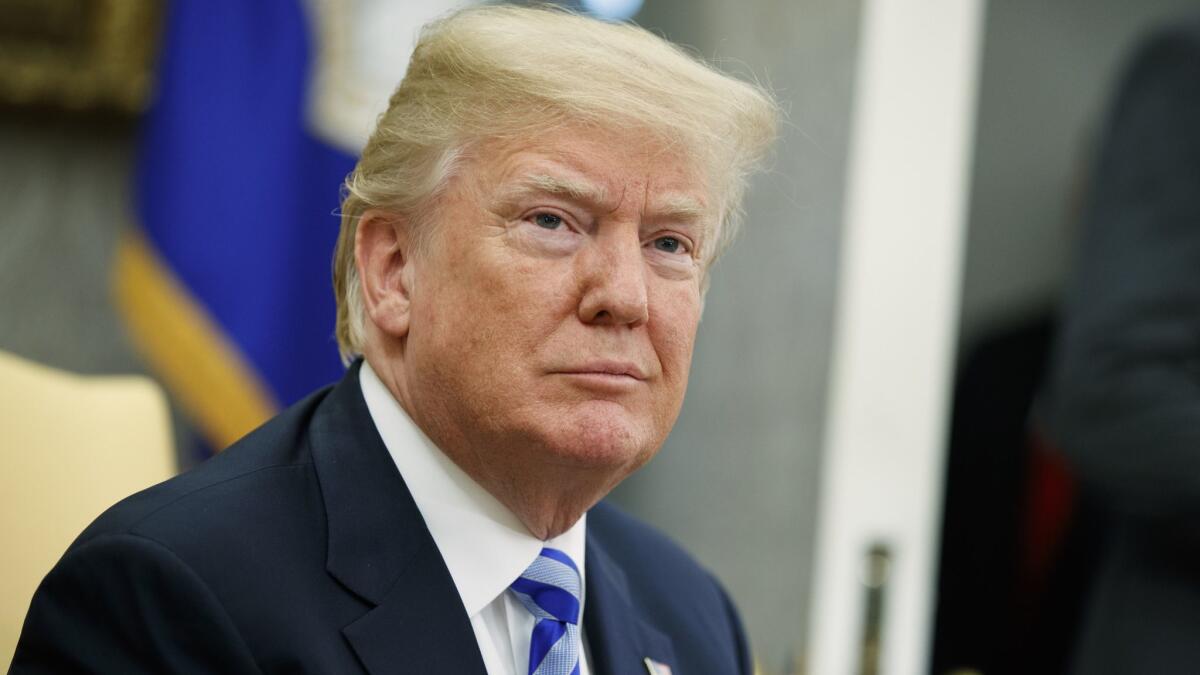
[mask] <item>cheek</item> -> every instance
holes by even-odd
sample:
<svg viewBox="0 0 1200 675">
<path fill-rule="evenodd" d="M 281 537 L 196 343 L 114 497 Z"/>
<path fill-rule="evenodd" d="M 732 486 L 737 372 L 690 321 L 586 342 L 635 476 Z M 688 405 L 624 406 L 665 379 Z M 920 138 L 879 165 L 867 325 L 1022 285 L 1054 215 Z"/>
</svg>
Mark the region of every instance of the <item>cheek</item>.
<svg viewBox="0 0 1200 675">
<path fill-rule="evenodd" d="M 700 314 L 699 294 L 691 289 L 683 288 L 662 294 L 657 305 L 658 311 L 652 314 L 650 329 L 651 338 L 663 368 L 664 378 L 682 390 L 686 385 Z"/>
<path fill-rule="evenodd" d="M 493 359 L 502 360 L 518 357 L 535 349 L 551 335 L 565 316 L 573 313 L 571 269 L 565 262 L 516 255 L 507 247 L 493 239 L 476 243 L 476 249 L 450 252 L 444 256 L 429 289 L 424 315 L 436 328 L 434 332 L 443 344 L 457 344 L 478 354 L 490 354 Z M 494 362 L 491 367 L 504 367 L 512 363 Z"/>
</svg>

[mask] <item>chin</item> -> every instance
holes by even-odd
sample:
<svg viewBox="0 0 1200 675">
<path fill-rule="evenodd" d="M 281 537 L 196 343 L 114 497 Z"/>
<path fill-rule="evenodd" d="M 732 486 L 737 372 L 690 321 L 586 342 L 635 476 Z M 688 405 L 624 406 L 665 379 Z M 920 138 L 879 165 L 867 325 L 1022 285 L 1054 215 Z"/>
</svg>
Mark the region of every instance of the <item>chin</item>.
<svg viewBox="0 0 1200 675">
<path fill-rule="evenodd" d="M 662 440 L 651 430 L 649 421 L 640 419 L 618 404 L 606 401 L 590 401 L 572 406 L 573 410 L 549 420 L 541 436 L 548 451 L 566 461 L 590 468 L 625 468 L 636 469 L 654 454 Z"/>
</svg>

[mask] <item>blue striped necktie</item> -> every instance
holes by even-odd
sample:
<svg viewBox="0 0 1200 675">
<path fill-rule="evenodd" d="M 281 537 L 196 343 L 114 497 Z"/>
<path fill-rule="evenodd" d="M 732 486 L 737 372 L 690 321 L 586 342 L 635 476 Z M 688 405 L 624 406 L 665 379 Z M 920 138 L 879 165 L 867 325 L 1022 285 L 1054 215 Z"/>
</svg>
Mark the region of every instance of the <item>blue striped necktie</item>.
<svg viewBox="0 0 1200 675">
<path fill-rule="evenodd" d="M 578 569 L 570 557 L 561 551 L 544 547 L 539 556 L 509 588 L 535 618 L 531 642 L 528 675 L 580 675 L 579 656 L 580 640 L 578 622 L 579 618 L 581 583 Z"/>
</svg>

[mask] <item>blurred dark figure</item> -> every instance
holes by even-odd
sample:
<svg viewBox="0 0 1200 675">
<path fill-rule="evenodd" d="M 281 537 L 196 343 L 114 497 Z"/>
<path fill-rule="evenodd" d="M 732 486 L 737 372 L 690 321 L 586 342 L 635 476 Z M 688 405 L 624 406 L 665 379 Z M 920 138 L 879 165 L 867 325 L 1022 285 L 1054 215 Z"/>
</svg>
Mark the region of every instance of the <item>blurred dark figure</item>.
<svg viewBox="0 0 1200 675">
<path fill-rule="evenodd" d="M 977 672 L 986 674 L 1059 675 L 1064 672 L 1078 626 L 1082 603 L 1093 568 L 1099 528 L 1096 512 L 1084 498 L 1062 457 L 1030 423 L 1030 410 L 1044 378 L 1054 327 L 1054 311 L 1048 307 L 991 332 L 966 352 L 956 379 L 947 463 L 932 665 L 931 673 Z"/>
<path fill-rule="evenodd" d="M 1052 441 L 1067 455 L 1083 489 L 1102 506 L 1109 521 L 1069 672 L 1089 675 L 1200 672 L 1200 16 L 1155 33 L 1136 53 L 1121 82 L 1105 131 L 1082 222 L 1082 243 L 1039 415 Z"/>
</svg>

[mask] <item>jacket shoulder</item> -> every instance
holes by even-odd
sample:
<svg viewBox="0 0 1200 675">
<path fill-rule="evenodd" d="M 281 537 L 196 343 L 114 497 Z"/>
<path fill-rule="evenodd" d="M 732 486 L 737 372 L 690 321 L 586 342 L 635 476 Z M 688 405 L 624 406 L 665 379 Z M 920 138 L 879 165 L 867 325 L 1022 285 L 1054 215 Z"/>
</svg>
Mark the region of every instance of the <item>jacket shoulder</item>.
<svg viewBox="0 0 1200 675">
<path fill-rule="evenodd" d="M 295 470 L 312 465 L 306 436 L 309 423 L 317 408 L 328 392 L 328 388 L 316 392 L 260 426 L 219 454 L 190 470 L 123 499 L 105 511 L 78 537 L 69 550 L 73 550 L 102 535 L 135 533 L 153 523 L 180 518 L 184 513 L 195 517 L 220 517 L 231 510 L 244 509 L 253 501 L 266 498 L 272 493 L 264 487 Z"/>
</svg>

